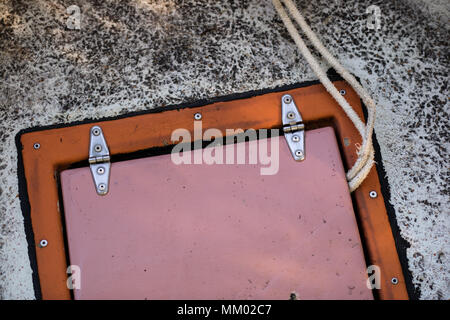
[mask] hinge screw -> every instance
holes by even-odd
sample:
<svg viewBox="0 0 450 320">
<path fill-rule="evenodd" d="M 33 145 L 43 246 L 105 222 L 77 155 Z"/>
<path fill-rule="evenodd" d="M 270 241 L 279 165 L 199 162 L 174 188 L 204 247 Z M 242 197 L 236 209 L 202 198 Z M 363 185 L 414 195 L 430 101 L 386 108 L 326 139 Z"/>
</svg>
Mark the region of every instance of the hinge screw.
<svg viewBox="0 0 450 320">
<path fill-rule="evenodd" d="M 106 185 L 104 183 L 100 183 L 98 186 L 98 189 L 101 191 L 105 191 L 106 189 Z"/>
<path fill-rule="evenodd" d="M 300 137 L 296 135 L 292 136 L 292 141 L 295 142 L 299 142 L 300 141 Z"/>
<path fill-rule="evenodd" d="M 391 283 L 395 285 L 399 284 L 398 283 L 398 279 L 395 277 L 394 276 L 391 280 Z"/>
<path fill-rule="evenodd" d="M 303 152 L 300 150 L 296 150 L 295 153 L 296 156 L 300 158 L 303 158 Z"/>
<path fill-rule="evenodd" d="M 287 117 L 289 119 L 294 119 L 295 117 L 295 116 L 294 112 L 288 112 Z"/>
<path fill-rule="evenodd" d="M 103 167 L 99 167 L 97 170 L 97 172 L 100 176 L 101 175 L 105 173 L 105 169 Z"/>
<path fill-rule="evenodd" d="M 97 152 L 101 152 L 102 150 L 102 146 L 100 145 L 95 145 L 94 150 Z"/>
<path fill-rule="evenodd" d="M 37 150 L 41 148 L 39 147 L 42 146 L 38 143 L 35 143 L 33 146 L 33 148 Z"/>
<path fill-rule="evenodd" d="M 284 101 L 286 104 L 290 104 L 292 101 L 292 97 L 288 95 L 284 97 Z"/>
<path fill-rule="evenodd" d="M 202 114 L 200 113 L 195 113 L 194 115 L 194 119 L 197 120 L 201 120 L 202 118 Z"/>
<path fill-rule="evenodd" d="M 98 128 L 94 128 L 92 131 L 92 132 L 94 136 L 98 136 L 100 134 L 100 130 Z"/>
<path fill-rule="evenodd" d="M 372 198 L 376 198 L 378 195 L 376 191 L 372 190 L 371 192 L 370 190 L 369 196 Z"/>
</svg>

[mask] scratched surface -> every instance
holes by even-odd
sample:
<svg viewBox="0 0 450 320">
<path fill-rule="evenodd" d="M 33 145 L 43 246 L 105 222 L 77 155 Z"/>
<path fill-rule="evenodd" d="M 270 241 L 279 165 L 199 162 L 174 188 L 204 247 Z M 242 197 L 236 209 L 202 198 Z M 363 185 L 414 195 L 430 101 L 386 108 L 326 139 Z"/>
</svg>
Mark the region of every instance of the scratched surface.
<svg viewBox="0 0 450 320">
<path fill-rule="evenodd" d="M 231 145 L 235 164 L 174 164 L 170 154 L 147 158 L 113 163 L 111 168 L 110 191 L 105 197 L 99 197 L 94 190 L 90 169 L 86 167 L 62 171 L 61 178 L 70 263 L 79 266 L 81 289 L 73 291 L 76 299 L 252 299 L 260 300 L 273 299 L 287 300 L 294 292 L 298 299 L 372 299 L 372 292 L 366 286 L 366 266 L 357 224 L 334 132 L 331 126 L 305 132 L 307 156 L 303 162 L 294 161 L 289 148 L 281 136 L 254 145 L 258 152 L 272 154 L 268 164 L 237 164 L 238 153 L 242 153 L 249 160 L 250 142 Z M 230 156 L 229 148 L 222 146 L 215 153 L 219 162 Z M 183 154 L 193 163 L 194 153 L 187 151 Z M 213 148 L 205 148 L 203 157 L 210 155 Z M 275 157 L 273 150 L 279 148 L 280 153 Z M 268 169 L 265 175 L 261 175 L 261 168 Z"/>
</svg>

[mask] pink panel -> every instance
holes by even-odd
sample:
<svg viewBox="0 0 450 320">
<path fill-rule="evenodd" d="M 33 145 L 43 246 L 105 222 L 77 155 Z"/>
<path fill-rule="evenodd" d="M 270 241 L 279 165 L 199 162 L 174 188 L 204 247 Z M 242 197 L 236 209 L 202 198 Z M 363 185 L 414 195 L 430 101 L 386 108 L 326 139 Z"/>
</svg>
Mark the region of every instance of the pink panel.
<svg viewBox="0 0 450 320">
<path fill-rule="evenodd" d="M 333 130 L 329 127 L 306 132 L 306 161 L 294 162 L 283 137 L 280 137 L 280 162 L 278 175 L 260 176 L 260 165 L 174 165 L 169 155 L 112 163 L 110 193 L 103 197 L 96 194 L 89 168 L 65 170 L 61 175 L 67 234 L 71 264 L 81 266 L 81 289 L 74 291 L 76 299 L 289 299 L 291 292 L 297 292 L 299 299 L 372 299 L 372 292 L 366 288 L 365 263 L 357 226 L 343 168 Z"/>
</svg>

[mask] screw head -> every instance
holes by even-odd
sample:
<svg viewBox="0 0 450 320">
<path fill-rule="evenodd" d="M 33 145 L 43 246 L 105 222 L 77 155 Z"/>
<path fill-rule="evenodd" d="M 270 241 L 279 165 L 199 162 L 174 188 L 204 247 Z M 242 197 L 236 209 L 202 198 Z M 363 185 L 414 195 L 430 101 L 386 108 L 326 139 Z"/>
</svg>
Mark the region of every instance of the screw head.
<svg viewBox="0 0 450 320">
<path fill-rule="evenodd" d="M 299 150 L 296 150 L 295 153 L 296 156 L 300 158 L 303 158 L 304 154 L 303 156 L 303 151 Z"/>
<path fill-rule="evenodd" d="M 38 143 L 34 143 L 33 148 L 37 150 L 40 149 L 41 145 Z"/>
<path fill-rule="evenodd" d="M 371 192 L 370 190 L 369 196 L 372 198 L 376 198 L 378 195 L 376 191 L 372 190 Z"/>
<path fill-rule="evenodd" d="M 104 174 L 105 172 L 105 168 L 104 167 L 100 167 L 97 169 L 97 173 L 100 175 Z"/>
<path fill-rule="evenodd" d="M 398 280 L 396 277 L 394 277 L 391 279 L 391 283 L 395 285 L 397 285 L 399 281 Z"/>
<path fill-rule="evenodd" d="M 295 117 L 295 113 L 293 112 L 288 112 L 287 114 L 287 118 L 290 119 L 294 119 Z"/>
<path fill-rule="evenodd" d="M 346 90 L 342 89 L 338 92 L 340 92 L 340 94 L 344 96 L 346 94 Z"/>
<path fill-rule="evenodd" d="M 100 129 L 98 128 L 93 128 L 92 131 L 93 135 L 97 136 L 100 135 Z"/>
<path fill-rule="evenodd" d="M 97 152 L 101 152 L 102 150 L 102 146 L 100 145 L 95 145 L 94 150 Z"/>
<path fill-rule="evenodd" d="M 295 142 L 299 142 L 300 141 L 300 137 L 298 135 L 294 135 L 293 137 L 292 135 L 292 141 Z"/>
<path fill-rule="evenodd" d="M 102 183 L 101 182 L 98 186 L 98 190 L 101 191 L 105 191 L 106 189 L 106 184 Z"/>
<path fill-rule="evenodd" d="M 39 246 L 42 248 L 47 246 L 48 245 L 48 241 L 44 239 L 43 239 L 39 242 Z"/>
<path fill-rule="evenodd" d="M 292 102 L 292 97 L 289 95 L 285 95 L 283 99 L 284 103 L 289 104 Z"/>
<path fill-rule="evenodd" d="M 197 120 L 201 120 L 202 118 L 202 114 L 200 113 L 195 113 L 194 115 L 194 119 Z"/>
</svg>

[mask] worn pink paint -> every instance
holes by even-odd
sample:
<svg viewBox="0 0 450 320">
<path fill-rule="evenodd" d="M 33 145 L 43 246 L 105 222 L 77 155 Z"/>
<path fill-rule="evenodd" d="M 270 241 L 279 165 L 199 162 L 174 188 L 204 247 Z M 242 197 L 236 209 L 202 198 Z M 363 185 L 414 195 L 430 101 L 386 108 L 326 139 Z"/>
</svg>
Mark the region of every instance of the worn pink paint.
<svg viewBox="0 0 450 320">
<path fill-rule="evenodd" d="M 83 168 L 63 171 L 61 176 L 70 259 L 70 263 L 81 267 L 81 289 L 74 291 L 76 299 L 289 299 L 292 292 L 297 292 L 299 299 L 372 299 L 372 292 L 366 288 L 365 263 L 357 226 L 343 168 L 333 130 L 329 127 L 306 132 L 306 161 L 294 162 L 285 141 L 280 137 L 280 166 L 278 175 L 260 176 L 259 165 L 173 165 L 169 155 L 165 155 L 116 163 L 112 164 L 110 193 L 103 197 L 96 194 L 89 169 Z"/>
</svg>

